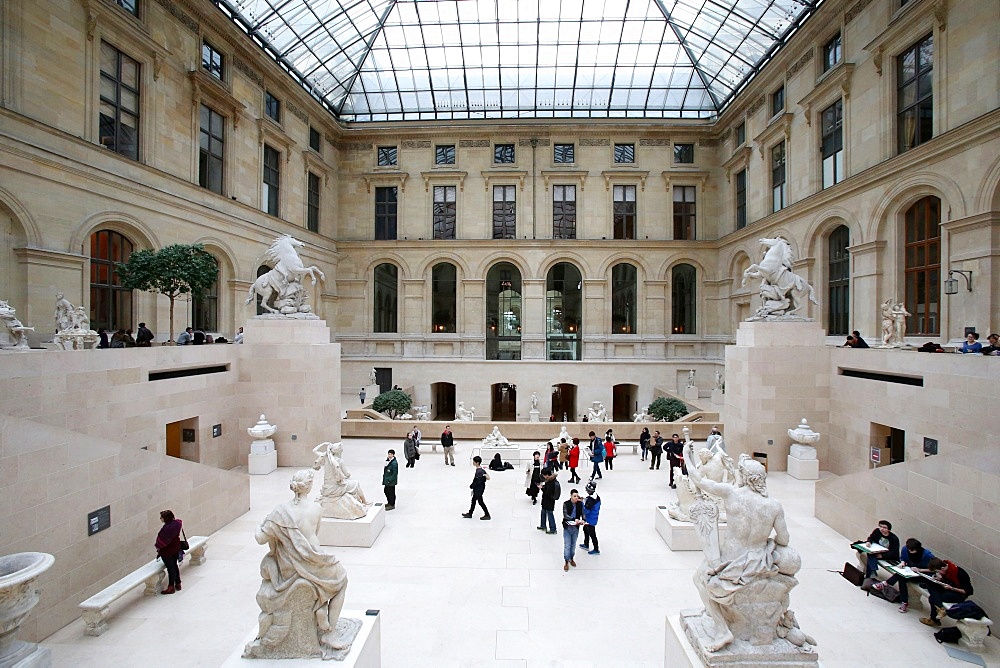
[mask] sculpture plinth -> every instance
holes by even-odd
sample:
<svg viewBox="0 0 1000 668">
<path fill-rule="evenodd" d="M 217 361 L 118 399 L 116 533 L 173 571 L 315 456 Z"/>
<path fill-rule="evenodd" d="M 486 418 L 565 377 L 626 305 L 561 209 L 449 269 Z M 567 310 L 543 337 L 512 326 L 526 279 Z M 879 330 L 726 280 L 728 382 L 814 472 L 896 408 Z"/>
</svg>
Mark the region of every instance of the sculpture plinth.
<svg viewBox="0 0 1000 668">
<path fill-rule="evenodd" d="M 713 653 L 706 653 L 703 648 L 704 639 L 710 637 L 711 619 L 701 610 L 681 610 L 679 624 L 685 643 L 678 643 L 677 647 L 682 653 L 685 646 L 690 649 L 692 655 L 700 659 L 700 664 L 709 667 L 719 667 L 738 666 L 742 668 L 769 668 L 775 666 L 793 668 L 815 668 L 818 664 L 818 654 L 814 652 L 803 652 L 801 648 L 782 638 L 760 645 L 754 645 L 744 640 L 737 640 L 724 650 Z M 700 665 L 684 659 L 671 645 L 669 635 L 672 630 L 668 629 L 668 646 L 665 665 L 676 666 L 695 666 Z"/>
<path fill-rule="evenodd" d="M 379 503 L 367 509 L 366 515 L 360 518 L 350 520 L 326 517 L 322 518 L 318 534 L 320 544 L 325 546 L 364 547 L 371 547 L 377 539 L 385 525 L 385 518 L 386 512 L 383 504 Z"/>
</svg>

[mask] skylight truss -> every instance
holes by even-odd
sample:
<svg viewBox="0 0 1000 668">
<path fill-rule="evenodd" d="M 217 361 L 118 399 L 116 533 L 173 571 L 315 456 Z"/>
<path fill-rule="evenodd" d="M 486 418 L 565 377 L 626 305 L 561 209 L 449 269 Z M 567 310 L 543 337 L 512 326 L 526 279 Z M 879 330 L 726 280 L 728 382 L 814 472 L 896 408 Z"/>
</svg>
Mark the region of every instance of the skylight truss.
<svg viewBox="0 0 1000 668">
<path fill-rule="evenodd" d="M 716 115 L 823 0 L 212 0 L 339 119 L 347 122 L 503 118 L 707 118 Z"/>
</svg>

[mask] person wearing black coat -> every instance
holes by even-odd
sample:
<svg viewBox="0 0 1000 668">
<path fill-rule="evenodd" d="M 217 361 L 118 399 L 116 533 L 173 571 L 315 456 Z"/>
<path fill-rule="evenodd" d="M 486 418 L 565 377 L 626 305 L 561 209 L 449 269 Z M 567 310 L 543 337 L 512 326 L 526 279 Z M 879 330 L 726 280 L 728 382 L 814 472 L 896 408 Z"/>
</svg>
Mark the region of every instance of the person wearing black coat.
<svg viewBox="0 0 1000 668">
<path fill-rule="evenodd" d="M 892 525 L 888 520 L 880 520 L 877 527 L 873 531 L 866 541 L 867 545 L 879 545 L 887 549 L 886 554 L 893 558 L 900 552 L 900 542 L 898 536 L 891 531 Z M 883 555 L 878 555 L 868 554 L 866 562 L 866 577 L 875 577 L 878 567 L 878 559 Z"/>
</svg>

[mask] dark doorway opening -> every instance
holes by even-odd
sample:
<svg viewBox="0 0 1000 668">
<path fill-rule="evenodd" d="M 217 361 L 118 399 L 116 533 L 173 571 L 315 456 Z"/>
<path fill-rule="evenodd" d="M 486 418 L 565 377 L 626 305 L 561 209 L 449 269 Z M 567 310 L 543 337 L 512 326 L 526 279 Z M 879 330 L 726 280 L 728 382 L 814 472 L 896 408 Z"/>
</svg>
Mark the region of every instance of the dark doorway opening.
<svg viewBox="0 0 1000 668">
<path fill-rule="evenodd" d="M 491 418 L 494 421 L 516 421 L 516 385 L 505 383 L 497 383 L 492 385 L 492 395 Z"/>
<path fill-rule="evenodd" d="M 389 391 L 392 387 L 392 368 L 386 368 L 374 367 L 376 374 L 376 383 L 379 387 L 379 394 Z"/>
<path fill-rule="evenodd" d="M 638 386 L 630 384 L 618 384 L 613 387 L 613 395 L 612 420 L 616 422 L 627 422 L 631 421 L 634 413 L 637 412 L 636 399 L 638 391 Z"/>
<path fill-rule="evenodd" d="M 558 423 L 564 420 L 571 421 L 577 421 L 578 417 L 576 413 L 576 400 L 577 386 L 572 384 L 559 384 L 552 386 L 552 419 Z"/>
<path fill-rule="evenodd" d="M 452 383 L 440 382 L 431 384 L 431 394 L 432 398 L 431 415 L 432 420 L 452 421 L 455 417 L 455 385 Z"/>
</svg>

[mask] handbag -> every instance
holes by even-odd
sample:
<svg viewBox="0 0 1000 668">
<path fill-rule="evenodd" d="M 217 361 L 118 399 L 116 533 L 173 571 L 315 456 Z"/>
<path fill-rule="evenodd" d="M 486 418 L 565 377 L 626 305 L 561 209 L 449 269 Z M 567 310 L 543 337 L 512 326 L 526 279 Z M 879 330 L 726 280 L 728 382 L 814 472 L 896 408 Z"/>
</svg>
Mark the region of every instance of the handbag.
<svg viewBox="0 0 1000 668">
<path fill-rule="evenodd" d="M 188 540 L 186 539 L 186 535 L 182 528 L 182 534 L 183 538 L 180 542 L 180 547 L 181 551 L 186 551 L 190 549 L 190 545 Z"/>
<path fill-rule="evenodd" d="M 844 569 L 840 574 L 855 586 L 861 586 L 865 578 L 863 572 L 849 562 L 845 562 Z"/>
</svg>

